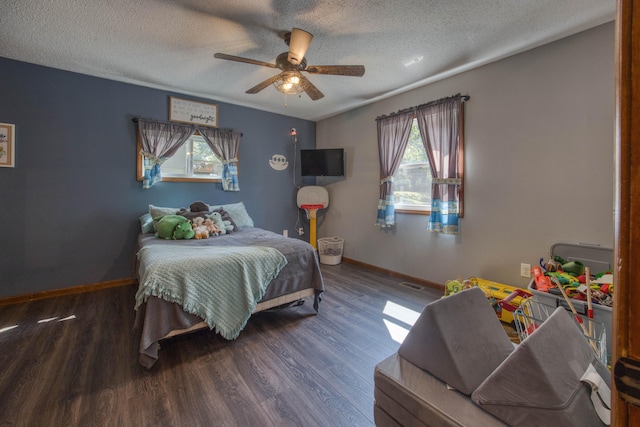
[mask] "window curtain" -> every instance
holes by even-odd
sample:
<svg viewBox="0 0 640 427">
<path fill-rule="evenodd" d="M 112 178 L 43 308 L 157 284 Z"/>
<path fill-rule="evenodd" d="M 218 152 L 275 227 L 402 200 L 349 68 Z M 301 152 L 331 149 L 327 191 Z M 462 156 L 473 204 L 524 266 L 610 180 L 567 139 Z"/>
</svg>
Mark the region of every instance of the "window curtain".
<svg viewBox="0 0 640 427">
<path fill-rule="evenodd" d="M 397 171 L 401 162 L 407 145 L 411 130 L 414 114 L 413 110 L 410 111 L 397 113 L 391 116 L 383 116 L 376 119 L 377 123 L 378 143 L 380 163 L 380 197 L 378 203 L 376 226 L 384 228 L 393 226 L 395 223 L 395 215 L 393 189 L 393 176 Z"/>
<path fill-rule="evenodd" d="M 171 157 L 193 134 L 195 131 L 194 127 L 184 125 L 150 120 L 141 118 L 138 118 L 138 126 L 142 147 L 140 153 L 143 158 L 144 173 L 143 182 L 143 188 L 147 189 L 152 187 L 159 181 L 161 181 L 161 166 L 167 158 Z"/>
<path fill-rule="evenodd" d="M 239 144 L 242 134 L 238 131 L 227 129 L 205 128 L 198 128 L 198 130 L 207 143 L 211 148 L 215 155 L 221 160 L 223 165 L 222 178 L 222 186 L 224 191 L 240 191 L 238 179 L 238 174 L 237 169 Z"/>
<path fill-rule="evenodd" d="M 432 193 L 431 212 L 428 225 L 429 231 L 445 234 L 459 235 L 459 217 L 461 178 L 459 157 L 461 150 L 459 134 L 460 113 L 462 102 L 460 95 L 442 100 L 432 106 L 428 104 L 424 107 L 416 109 L 416 118 L 432 172 Z"/>
</svg>

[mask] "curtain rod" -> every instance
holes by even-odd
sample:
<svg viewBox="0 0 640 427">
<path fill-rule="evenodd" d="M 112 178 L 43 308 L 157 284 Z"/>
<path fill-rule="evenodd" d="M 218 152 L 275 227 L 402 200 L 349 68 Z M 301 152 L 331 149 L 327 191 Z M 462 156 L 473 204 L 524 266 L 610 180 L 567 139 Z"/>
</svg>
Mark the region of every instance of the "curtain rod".
<svg viewBox="0 0 640 427">
<path fill-rule="evenodd" d="M 163 124 L 167 124 L 179 126 L 184 126 L 193 128 L 197 130 L 198 126 L 194 124 L 178 123 L 174 122 L 151 119 L 140 117 L 135 117 L 131 119 L 134 123 L 138 123 L 140 119 L 142 119 L 146 121 L 159 123 Z M 228 128 L 213 128 L 222 132 L 229 131 L 235 131 L 234 129 Z M 243 133 L 241 131 L 239 136 L 243 137 Z"/>
<path fill-rule="evenodd" d="M 413 111 L 414 112 L 419 109 L 435 105 L 451 100 L 459 98 L 464 102 L 470 99 L 470 95 L 461 95 L 459 92 L 458 94 L 448 97 L 441 98 L 433 101 L 404 109 L 400 110 L 396 112 L 385 115 L 378 116 L 375 120 L 377 121 L 381 119 L 387 118 Z"/>
</svg>

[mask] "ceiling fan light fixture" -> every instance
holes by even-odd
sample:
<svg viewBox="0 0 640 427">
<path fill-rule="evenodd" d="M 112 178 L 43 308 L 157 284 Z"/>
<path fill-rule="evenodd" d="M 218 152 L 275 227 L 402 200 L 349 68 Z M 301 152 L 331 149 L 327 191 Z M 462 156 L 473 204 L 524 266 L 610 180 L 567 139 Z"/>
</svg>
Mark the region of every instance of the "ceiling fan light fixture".
<svg viewBox="0 0 640 427">
<path fill-rule="evenodd" d="M 291 34 L 289 44 L 288 61 L 293 64 L 296 65 L 300 64 L 304 58 L 306 52 L 313 38 L 312 34 L 306 31 L 297 28 L 293 28 Z"/>
<path fill-rule="evenodd" d="M 297 71 L 285 71 L 280 74 L 273 84 L 276 89 L 282 93 L 287 94 L 298 94 L 305 90 L 302 84 L 303 79 L 301 74 Z"/>
</svg>

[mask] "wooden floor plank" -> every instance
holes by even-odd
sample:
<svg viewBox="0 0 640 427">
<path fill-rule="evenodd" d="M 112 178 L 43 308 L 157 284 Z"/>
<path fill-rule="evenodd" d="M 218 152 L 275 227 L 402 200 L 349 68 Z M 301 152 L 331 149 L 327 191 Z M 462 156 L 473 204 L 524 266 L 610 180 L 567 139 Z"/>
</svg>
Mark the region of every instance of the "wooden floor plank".
<svg viewBox="0 0 640 427">
<path fill-rule="evenodd" d="M 227 341 L 208 329 L 163 341 L 159 360 L 150 371 L 138 364 L 138 338 L 133 332 L 135 286 L 123 286 L 0 307 L 0 426 L 50 425 L 221 426 L 253 425 L 270 426 L 373 426 L 373 367 L 398 348 L 399 343 L 390 331 L 390 326 L 407 329 L 411 326 L 396 317 L 398 312 L 419 313 L 427 303 L 441 297 L 437 291 L 400 286 L 398 278 L 350 264 L 343 263 L 335 266 L 322 266 L 326 290 L 318 315 L 308 300 L 304 306 L 253 315 L 236 341 Z"/>
</svg>

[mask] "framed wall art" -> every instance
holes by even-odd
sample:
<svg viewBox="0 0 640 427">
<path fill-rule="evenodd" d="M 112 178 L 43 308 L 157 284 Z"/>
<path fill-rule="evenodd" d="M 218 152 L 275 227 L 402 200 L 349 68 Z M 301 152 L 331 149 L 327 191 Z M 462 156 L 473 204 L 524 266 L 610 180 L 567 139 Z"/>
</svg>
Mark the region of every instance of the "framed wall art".
<svg viewBox="0 0 640 427">
<path fill-rule="evenodd" d="M 12 124 L 0 123 L 0 167 L 15 167 L 15 126 Z"/>
<path fill-rule="evenodd" d="M 170 97 L 169 118 L 170 121 L 184 123 L 193 124 L 211 127 L 218 127 L 218 105 L 188 100 L 174 97 Z"/>
</svg>

